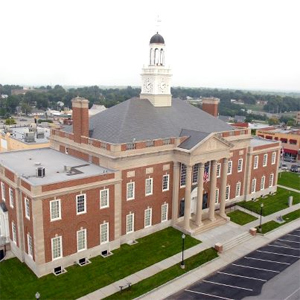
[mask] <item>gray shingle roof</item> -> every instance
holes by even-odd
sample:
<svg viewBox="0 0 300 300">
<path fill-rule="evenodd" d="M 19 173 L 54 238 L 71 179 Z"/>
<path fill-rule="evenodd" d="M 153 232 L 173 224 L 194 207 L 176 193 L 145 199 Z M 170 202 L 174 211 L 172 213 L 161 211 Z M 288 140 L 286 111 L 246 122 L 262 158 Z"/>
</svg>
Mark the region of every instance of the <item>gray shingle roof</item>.
<svg viewBox="0 0 300 300">
<path fill-rule="evenodd" d="M 183 129 L 181 132 L 180 136 L 186 136 L 190 137 L 188 138 L 178 146 L 181 148 L 186 149 L 191 149 L 195 146 L 201 141 L 209 135 L 209 133 L 200 132 L 200 131 L 189 130 Z"/>
<path fill-rule="evenodd" d="M 132 98 L 128 100 L 110 108 L 90 118 L 90 126 L 91 138 L 97 139 L 112 143 L 126 143 L 134 141 L 149 140 L 162 138 L 179 137 L 182 129 L 200 131 L 206 133 L 225 131 L 234 129 L 231 126 L 220 120 L 180 99 L 172 99 L 172 107 L 155 107 L 146 99 Z M 69 132 L 71 128 L 64 130 Z"/>
</svg>

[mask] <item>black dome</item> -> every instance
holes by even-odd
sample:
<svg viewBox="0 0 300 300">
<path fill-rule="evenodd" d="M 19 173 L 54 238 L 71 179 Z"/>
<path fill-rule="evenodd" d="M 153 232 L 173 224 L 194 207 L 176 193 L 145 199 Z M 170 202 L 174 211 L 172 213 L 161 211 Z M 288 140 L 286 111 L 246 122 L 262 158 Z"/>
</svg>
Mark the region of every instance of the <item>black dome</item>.
<svg viewBox="0 0 300 300">
<path fill-rule="evenodd" d="M 156 43 L 157 44 L 162 44 L 166 43 L 164 41 L 164 39 L 160 34 L 156 33 L 156 34 L 152 36 L 150 40 L 150 44 Z"/>
</svg>

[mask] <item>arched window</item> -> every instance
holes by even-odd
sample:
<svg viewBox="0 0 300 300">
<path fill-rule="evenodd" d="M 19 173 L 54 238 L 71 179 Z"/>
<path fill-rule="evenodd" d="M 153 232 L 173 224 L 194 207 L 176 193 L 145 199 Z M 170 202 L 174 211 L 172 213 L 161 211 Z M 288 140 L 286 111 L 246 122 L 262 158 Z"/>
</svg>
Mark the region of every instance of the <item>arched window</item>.
<svg viewBox="0 0 300 300">
<path fill-rule="evenodd" d="M 164 65 L 164 51 L 162 48 L 160 51 L 160 65 Z"/>
</svg>

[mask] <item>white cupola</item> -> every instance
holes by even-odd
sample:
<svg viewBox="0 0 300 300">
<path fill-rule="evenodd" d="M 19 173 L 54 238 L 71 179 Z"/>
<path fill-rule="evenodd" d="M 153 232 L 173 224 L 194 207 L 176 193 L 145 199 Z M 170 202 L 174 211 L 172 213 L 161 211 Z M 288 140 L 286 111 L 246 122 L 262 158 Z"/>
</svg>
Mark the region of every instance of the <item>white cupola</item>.
<svg viewBox="0 0 300 300">
<path fill-rule="evenodd" d="M 171 106 L 172 102 L 171 90 L 170 83 L 171 75 L 172 77 L 170 68 L 165 67 L 165 45 L 164 38 L 157 32 L 150 40 L 149 49 L 150 47 L 149 59 L 149 63 L 147 67 L 143 67 L 141 76 L 142 78 L 142 85 L 140 97 L 142 99 L 147 99 L 156 107 L 166 107 Z"/>
</svg>

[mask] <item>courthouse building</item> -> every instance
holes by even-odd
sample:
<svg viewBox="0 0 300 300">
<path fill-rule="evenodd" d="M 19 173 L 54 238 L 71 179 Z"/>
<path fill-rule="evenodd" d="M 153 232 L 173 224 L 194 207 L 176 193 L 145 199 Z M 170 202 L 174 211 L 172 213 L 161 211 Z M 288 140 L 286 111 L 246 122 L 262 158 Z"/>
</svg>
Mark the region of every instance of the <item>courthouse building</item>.
<svg viewBox="0 0 300 300">
<path fill-rule="evenodd" d="M 171 72 L 165 63 L 165 45 L 163 37 L 157 33 L 150 39 L 149 62 L 142 72 L 141 97 L 130 99 L 89 118 L 88 113 L 88 101 L 78 97 L 72 100 L 73 110 L 73 126 L 60 130 L 52 129 L 49 148 L 9 152 L 0 154 L 1 202 L 0 206 L 1 236 L 14 255 L 27 264 L 38 277 L 53 272 L 58 273 L 74 263 L 88 262 L 90 257 L 101 255 L 105 256 L 124 243 L 134 244 L 136 239 L 167 227 L 172 226 L 187 234 L 196 235 L 209 228 L 228 222 L 226 207 L 243 200 L 250 200 L 276 191 L 278 163 L 280 156 L 280 142 L 251 137 L 249 129 L 232 127 L 217 118 L 219 100 L 214 98 L 204 98 L 202 110 L 179 99 L 171 98 Z"/>
</svg>

